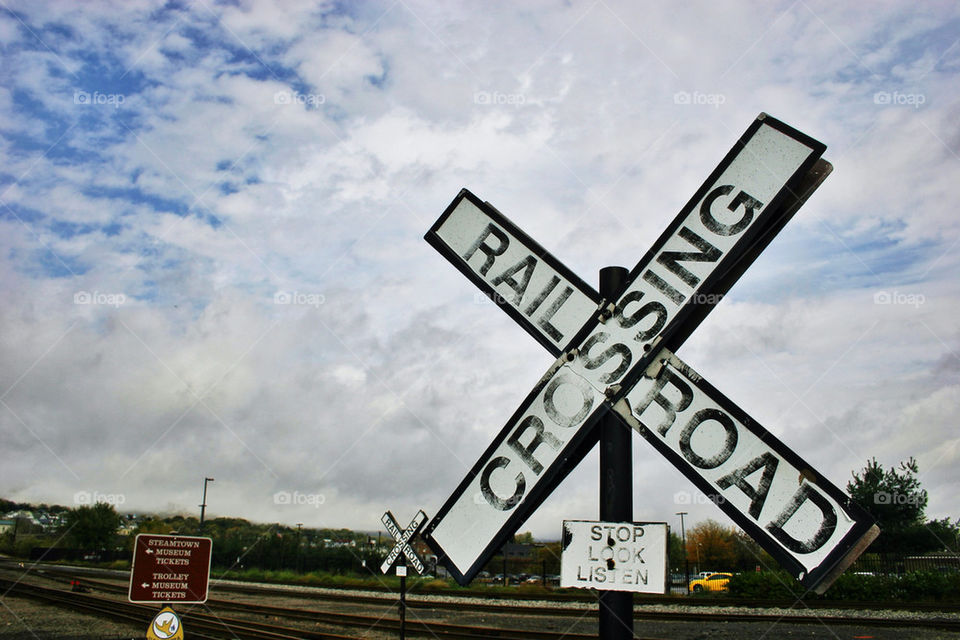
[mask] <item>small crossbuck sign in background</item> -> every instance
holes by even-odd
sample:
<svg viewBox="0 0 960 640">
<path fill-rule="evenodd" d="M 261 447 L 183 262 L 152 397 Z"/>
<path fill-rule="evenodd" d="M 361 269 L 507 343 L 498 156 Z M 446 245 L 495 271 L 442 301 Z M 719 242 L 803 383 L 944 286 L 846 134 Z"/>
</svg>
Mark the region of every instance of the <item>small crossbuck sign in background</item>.
<svg viewBox="0 0 960 640">
<path fill-rule="evenodd" d="M 424 564 L 409 542 L 414 538 L 426 522 L 427 517 L 424 511 L 420 510 L 409 524 L 406 529 L 401 531 L 396 520 L 390 510 L 384 513 L 381 520 L 387 530 L 396 542 L 394 546 L 382 564 L 381 569 L 383 573 L 387 573 L 401 555 L 405 557 L 408 562 L 419 574 L 423 574 L 425 570 Z"/>
<path fill-rule="evenodd" d="M 868 514 L 674 354 L 678 348 L 827 176 L 832 166 L 822 158 L 824 144 L 765 114 L 760 114 L 630 273 L 620 294 L 607 301 L 488 203 L 463 189 L 426 235 L 425 239 L 557 358 L 424 531 L 424 538 L 461 585 L 469 582 L 598 441 L 598 421 L 611 410 L 626 427 L 636 430 L 804 585 L 822 593 L 879 533 Z"/>
</svg>

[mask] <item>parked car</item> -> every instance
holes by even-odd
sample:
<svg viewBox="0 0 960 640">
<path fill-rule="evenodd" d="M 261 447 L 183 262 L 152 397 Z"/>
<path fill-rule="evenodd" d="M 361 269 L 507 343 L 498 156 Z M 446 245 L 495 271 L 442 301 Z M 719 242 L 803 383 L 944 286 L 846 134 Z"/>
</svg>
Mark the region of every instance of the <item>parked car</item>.
<svg viewBox="0 0 960 640">
<path fill-rule="evenodd" d="M 732 574 L 728 573 L 713 573 L 706 577 L 694 580 L 689 583 L 689 589 L 696 593 L 707 591 L 727 591 Z"/>
</svg>

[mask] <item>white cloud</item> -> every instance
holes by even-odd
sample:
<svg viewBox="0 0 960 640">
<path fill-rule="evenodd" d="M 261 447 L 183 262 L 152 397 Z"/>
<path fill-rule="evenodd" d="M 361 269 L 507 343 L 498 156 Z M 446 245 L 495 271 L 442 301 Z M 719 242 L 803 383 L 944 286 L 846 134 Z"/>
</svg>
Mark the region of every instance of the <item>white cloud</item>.
<svg viewBox="0 0 960 640">
<path fill-rule="evenodd" d="M 423 234 L 463 185 L 489 200 L 588 281 L 606 264 L 633 266 L 759 111 L 766 111 L 826 142 L 835 172 L 680 352 L 689 363 L 839 485 L 873 454 L 888 465 L 915 454 L 931 494 L 930 515 L 957 515 L 953 424 L 960 338 L 951 322 L 957 308 L 954 188 L 959 173 L 955 57 L 931 30 L 958 18 L 951 7 L 921 15 L 903 8 L 779 4 L 752 8 L 585 3 L 522 9 L 407 3 L 344 8 L 305 2 L 278 12 L 265 2 L 159 10 L 154 5 L 11 2 L 44 44 L 0 16 L 5 61 L 1 73 L 0 290 L 11 303 L 0 309 L 0 393 L 9 407 L 0 412 L 0 495 L 68 504 L 77 488 L 127 494 L 127 509 L 194 509 L 203 474 L 215 476 L 215 514 L 373 529 L 382 510 L 435 512 L 550 363 L 550 357 L 493 305 L 475 304 L 474 287 L 421 240 Z M 635 437 L 636 517 L 672 520 L 675 492 L 694 488 L 644 443 Z M 591 454 L 527 524 L 539 535 L 556 535 L 560 518 L 596 516 L 596 457 Z M 280 490 L 324 494 L 324 505 L 295 512 L 278 507 L 271 496 Z M 121 108 L 74 104 L 74 90 L 123 93 Z M 122 306 L 74 304 L 80 291 L 126 295 Z M 877 104 L 876 92 L 922 93 L 923 105 Z M 923 304 L 874 304 L 877 291 L 924 297 Z M 301 304 L 275 304 L 277 292 L 301 293 Z M 719 517 L 713 506 L 692 504 L 692 517 Z M 713 103 L 683 104 L 677 93 L 706 95 Z"/>
</svg>

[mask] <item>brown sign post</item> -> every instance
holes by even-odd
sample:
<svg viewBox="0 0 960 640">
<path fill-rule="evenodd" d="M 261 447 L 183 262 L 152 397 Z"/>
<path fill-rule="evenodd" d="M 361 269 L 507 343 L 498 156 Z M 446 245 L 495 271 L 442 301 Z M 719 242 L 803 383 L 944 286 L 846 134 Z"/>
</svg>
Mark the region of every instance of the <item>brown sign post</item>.
<svg viewBox="0 0 960 640">
<path fill-rule="evenodd" d="M 207 600 L 212 546 L 211 538 L 150 534 L 140 534 L 136 537 L 128 598 L 131 603 L 203 603 Z"/>
</svg>

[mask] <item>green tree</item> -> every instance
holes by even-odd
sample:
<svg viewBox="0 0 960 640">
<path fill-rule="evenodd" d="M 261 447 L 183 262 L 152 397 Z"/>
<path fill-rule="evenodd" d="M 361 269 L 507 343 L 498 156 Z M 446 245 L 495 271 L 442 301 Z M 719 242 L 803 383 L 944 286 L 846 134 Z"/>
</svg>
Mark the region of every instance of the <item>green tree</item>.
<svg viewBox="0 0 960 640">
<path fill-rule="evenodd" d="M 546 568 L 547 574 L 559 574 L 560 570 L 562 549 L 561 541 L 545 543 L 537 549 L 536 555 L 540 566 Z"/>
<path fill-rule="evenodd" d="M 904 462 L 900 462 L 899 467 L 891 467 L 885 471 L 875 458 L 871 458 L 861 472 L 854 472 L 852 480 L 847 483 L 847 490 L 851 497 L 874 517 L 882 532 L 888 535 L 895 534 L 924 523 L 928 494 L 921 487 L 920 481 L 916 476 L 919 471 L 919 465 L 913 457 Z"/>
<path fill-rule="evenodd" d="M 671 572 L 678 572 L 682 573 L 684 570 L 684 554 L 683 541 L 681 535 L 675 533 L 671 530 L 669 533 L 668 546 L 668 561 Z"/>
<path fill-rule="evenodd" d="M 99 550 L 109 548 L 120 525 L 120 517 L 113 506 L 107 503 L 99 502 L 91 506 L 84 505 L 70 511 L 66 517 L 66 534 L 79 548 L 87 550 Z"/>
<path fill-rule="evenodd" d="M 134 549 L 136 535 L 143 534 L 160 534 L 162 535 L 169 534 L 172 529 L 172 527 L 161 519 L 157 517 L 149 517 L 140 521 L 131 535 L 127 536 L 126 547 L 131 553 Z"/>
<path fill-rule="evenodd" d="M 921 553 L 931 551 L 956 550 L 960 528 L 960 522 L 951 522 L 949 518 L 926 521 L 925 509 L 928 503 L 928 495 L 917 476 L 920 467 L 913 457 L 895 467 L 884 469 L 873 457 L 860 472 L 853 472 L 853 479 L 847 483 L 847 491 L 854 500 L 874 517 L 881 531 L 881 535 L 870 547 L 871 552 Z"/>
<path fill-rule="evenodd" d="M 871 546 L 871 551 L 883 553 L 889 551 L 912 551 L 916 549 L 904 547 L 905 539 L 916 538 L 916 528 L 921 527 L 924 521 L 924 513 L 928 498 L 926 491 L 921 489 L 919 480 L 916 476 L 920 467 L 913 457 L 900 462 L 899 468 L 893 466 L 886 470 L 872 457 L 861 471 L 852 473 L 852 480 L 847 483 L 847 493 L 874 518 L 881 531 L 881 535 Z"/>
</svg>

